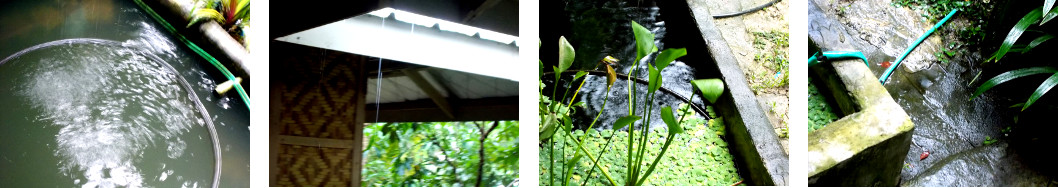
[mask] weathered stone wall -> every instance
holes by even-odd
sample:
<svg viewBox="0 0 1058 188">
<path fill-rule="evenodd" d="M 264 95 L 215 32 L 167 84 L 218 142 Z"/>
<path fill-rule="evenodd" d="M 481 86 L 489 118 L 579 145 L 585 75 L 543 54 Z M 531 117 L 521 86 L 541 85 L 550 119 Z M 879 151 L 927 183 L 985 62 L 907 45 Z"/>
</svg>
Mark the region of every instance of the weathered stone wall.
<svg viewBox="0 0 1058 188">
<path fill-rule="evenodd" d="M 894 100 L 862 61 L 857 59 L 823 63 L 813 67 L 813 74 L 827 74 L 814 76 L 833 80 L 823 80 L 838 100 L 838 105 L 845 113 L 854 112 L 811 133 L 808 140 L 809 186 L 898 186 L 903 160 L 910 148 L 914 125 L 910 118 Z"/>
</svg>

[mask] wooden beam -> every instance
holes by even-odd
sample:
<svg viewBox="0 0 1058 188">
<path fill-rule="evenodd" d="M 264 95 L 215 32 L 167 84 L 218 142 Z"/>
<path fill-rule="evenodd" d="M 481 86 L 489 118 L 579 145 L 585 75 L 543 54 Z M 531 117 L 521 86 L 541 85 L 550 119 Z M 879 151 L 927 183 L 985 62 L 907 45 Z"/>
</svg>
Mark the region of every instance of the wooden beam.
<svg viewBox="0 0 1058 188">
<path fill-rule="evenodd" d="M 273 84 L 271 93 L 270 94 L 270 114 L 269 127 L 268 131 L 270 135 L 269 138 L 270 145 L 269 154 L 269 163 L 268 167 L 269 171 L 269 186 L 272 187 L 276 186 L 277 176 L 279 172 L 278 158 L 279 146 L 278 136 L 280 131 L 280 127 L 282 107 L 281 98 L 283 89 L 281 84 Z"/>
<path fill-rule="evenodd" d="M 510 97 L 497 97 L 477 99 L 464 99 L 451 101 L 453 109 L 461 113 L 456 114 L 455 119 L 444 116 L 442 110 L 437 107 L 430 99 L 424 99 L 405 102 L 389 103 L 382 104 L 378 112 L 378 122 L 426 122 L 449 121 L 489 121 L 518 120 L 518 96 L 512 96 Z M 376 104 L 368 104 L 366 114 L 371 115 L 376 114 Z M 373 118 L 365 122 L 376 122 Z"/>
<path fill-rule="evenodd" d="M 430 97 L 447 117 L 455 119 L 454 113 L 446 98 L 440 94 L 440 92 L 431 84 L 416 70 L 410 70 L 406 69 L 402 70 L 408 78 L 414 82 L 422 91 Z"/>
<path fill-rule="evenodd" d="M 365 68 L 367 61 L 367 57 L 361 56 L 360 60 L 357 64 L 359 70 L 353 74 L 355 77 L 353 83 L 359 85 L 355 87 L 356 91 L 355 95 L 358 96 L 355 103 L 356 105 L 355 109 L 350 112 L 355 113 L 354 119 L 349 128 L 353 132 L 353 136 L 351 152 L 352 156 L 350 186 L 355 187 L 361 187 L 362 171 L 364 165 L 363 154 L 364 130 L 366 98 L 367 88 L 367 77 Z"/>
<path fill-rule="evenodd" d="M 349 149 L 353 148 L 354 144 L 353 140 L 336 139 L 332 139 L 312 137 L 291 136 L 287 135 L 278 135 L 278 142 L 281 144 L 314 147 L 330 148 Z"/>
</svg>

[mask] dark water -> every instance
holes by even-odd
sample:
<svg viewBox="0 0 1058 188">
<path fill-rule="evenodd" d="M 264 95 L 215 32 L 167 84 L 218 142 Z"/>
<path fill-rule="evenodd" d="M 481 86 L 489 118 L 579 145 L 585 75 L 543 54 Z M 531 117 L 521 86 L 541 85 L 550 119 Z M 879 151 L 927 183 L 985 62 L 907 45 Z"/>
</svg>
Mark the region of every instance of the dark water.
<svg viewBox="0 0 1058 188">
<path fill-rule="evenodd" d="M 23 1 L 0 4 L 0 57 L 8 58 L 0 66 L 0 133 L 0 187 L 212 187 L 215 175 L 219 175 L 220 187 L 247 187 L 249 182 L 249 116 L 244 104 L 232 95 L 219 97 L 211 91 L 214 83 L 225 79 L 211 66 L 172 37 L 130 1 L 104 0 L 85 0 L 65 2 L 41 1 Z M 219 139 L 215 141 L 211 138 L 209 124 L 214 125 Z M 215 144 L 220 152 L 221 161 L 215 159 Z M 221 165 L 220 174 L 213 173 L 218 161 Z"/>
<path fill-rule="evenodd" d="M 655 43 L 660 51 L 670 48 L 682 48 L 682 46 L 665 46 L 666 42 L 682 39 L 676 38 L 670 39 L 666 37 L 666 25 L 659 7 L 652 1 L 618 1 L 591 0 L 587 1 L 575 1 L 553 2 L 541 7 L 547 11 L 556 11 L 561 13 L 542 18 L 542 23 L 553 23 L 543 27 L 542 35 L 545 39 L 542 49 L 541 58 L 547 67 L 552 67 L 548 63 L 554 63 L 556 48 L 546 45 L 557 46 L 558 36 L 565 36 L 576 49 L 576 59 L 570 70 L 605 70 L 605 67 L 596 67 L 598 61 L 607 55 L 621 60 L 615 69 L 618 73 L 631 75 L 638 78 L 648 79 L 647 63 L 653 63 L 654 55 L 646 56 L 635 68 L 635 42 L 630 21 L 635 21 L 649 30 L 655 35 Z M 587 104 L 586 109 L 575 113 L 574 124 L 587 127 L 600 110 L 604 111 L 594 127 L 608 130 L 616 120 L 629 114 L 629 82 L 623 79 L 616 81 L 607 95 L 606 80 L 604 76 L 588 75 L 585 83 L 576 99 Z M 695 69 L 682 61 L 676 61 L 662 71 L 663 86 L 686 98 L 692 97 L 690 81 L 695 79 Z M 671 94 L 658 91 L 653 102 L 651 127 L 665 127 L 660 118 L 658 110 L 666 106 L 675 107 L 684 102 Z M 633 82 L 631 86 L 636 90 L 637 115 L 644 114 L 650 98 L 647 94 L 646 85 Z M 562 83 L 566 87 L 578 87 L 581 83 L 567 83 L 572 74 L 566 74 Z M 549 87 L 543 93 L 550 96 L 553 88 Z M 553 85 L 553 79 L 545 79 L 545 84 Z M 560 87 L 557 95 L 561 98 L 564 88 Z M 695 97 L 694 102 L 701 106 L 700 97 Z M 550 68 L 545 68 L 544 72 L 553 72 Z M 570 91 L 567 97 L 572 97 L 574 91 Z M 547 43 L 552 37 L 556 42 Z M 603 102 L 608 101 L 603 110 Z M 544 76 L 550 78 L 554 76 Z"/>
</svg>

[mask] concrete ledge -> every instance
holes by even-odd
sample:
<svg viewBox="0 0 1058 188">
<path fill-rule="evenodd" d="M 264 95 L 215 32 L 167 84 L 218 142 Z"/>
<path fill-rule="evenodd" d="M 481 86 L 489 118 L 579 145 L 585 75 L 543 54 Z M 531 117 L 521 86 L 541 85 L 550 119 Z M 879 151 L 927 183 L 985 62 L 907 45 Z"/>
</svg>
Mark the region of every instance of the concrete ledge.
<svg viewBox="0 0 1058 188">
<path fill-rule="evenodd" d="M 894 100 L 861 60 L 845 60 L 831 63 L 824 63 L 812 68 L 817 76 L 828 80 L 823 80 L 837 101 L 840 109 L 848 115 L 826 126 L 809 134 L 808 142 L 809 174 L 809 186 L 897 186 L 904 158 L 909 150 L 913 133 L 914 125 L 910 118 Z"/>
<path fill-rule="evenodd" d="M 764 111 L 759 105 L 731 51 L 714 22 L 703 0 L 688 0 L 684 1 L 657 1 L 665 18 L 670 36 L 686 36 L 688 55 L 684 57 L 685 61 L 701 64 L 697 74 L 723 78 L 727 90 L 714 105 L 727 123 L 727 138 L 730 150 L 735 157 L 739 172 L 748 185 L 766 186 L 771 185 L 786 186 L 788 182 L 789 157 L 781 147 L 778 137 L 775 133 Z"/>
</svg>

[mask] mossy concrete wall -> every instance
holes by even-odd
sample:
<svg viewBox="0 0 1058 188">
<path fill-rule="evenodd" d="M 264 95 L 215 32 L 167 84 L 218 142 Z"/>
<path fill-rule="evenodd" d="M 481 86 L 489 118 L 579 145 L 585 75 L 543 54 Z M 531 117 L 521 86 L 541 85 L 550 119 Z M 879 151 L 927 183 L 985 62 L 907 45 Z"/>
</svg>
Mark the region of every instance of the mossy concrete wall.
<svg viewBox="0 0 1058 188">
<path fill-rule="evenodd" d="M 812 68 L 814 75 L 822 79 L 823 84 L 836 101 L 838 106 L 846 116 L 826 126 L 809 134 L 808 142 L 809 174 L 809 186 L 897 186 L 904 159 L 910 148 L 914 125 L 909 116 L 893 99 L 862 60 L 844 60 L 842 61 L 823 63 Z"/>
<path fill-rule="evenodd" d="M 771 185 L 788 186 L 788 176 L 789 158 L 781 147 L 778 137 L 775 133 L 764 111 L 757 102 L 755 95 L 751 90 L 727 43 L 716 26 L 704 0 L 688 0 L 684 1 L 657 1 L 665 18 L 668 35 L 682 37 L 689 54 L 683 58 L 685 62 L 691 62 L 697 69 L 696 77 L 703 78 L 710 77 L 723 79 L 727 90 L 714 105 L 723 117 L 727 127 L 726 132 L 729 148 L 736 159 L 739 173 L 747 185 L 766 186 Z"/>
</svg>

